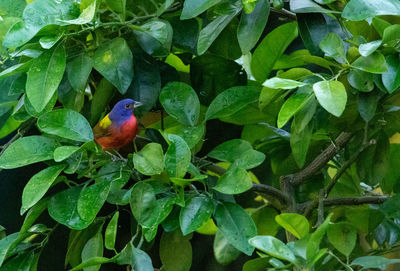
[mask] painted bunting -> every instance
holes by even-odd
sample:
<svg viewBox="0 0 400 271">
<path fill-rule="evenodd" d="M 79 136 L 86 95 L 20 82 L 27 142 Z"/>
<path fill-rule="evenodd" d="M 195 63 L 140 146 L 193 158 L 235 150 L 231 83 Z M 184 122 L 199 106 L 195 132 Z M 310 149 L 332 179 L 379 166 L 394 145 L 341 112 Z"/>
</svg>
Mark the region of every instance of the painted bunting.
<svg viewBox="0 0 400 271">
<path fill-rule="evenodd" d="M 131 99 L 125 99 L 118 102 L 113 108 L 110 113 L 105 116 L 93 129 L 95 141 L 100 144 L 103 149 L 117 149 L 127 144 L 132 141 L 135 137 L 137 133 L 138 129 L 138 125 L 137 120 L 134 114 L 134 109 L 142 104 Z"/>
</svg>

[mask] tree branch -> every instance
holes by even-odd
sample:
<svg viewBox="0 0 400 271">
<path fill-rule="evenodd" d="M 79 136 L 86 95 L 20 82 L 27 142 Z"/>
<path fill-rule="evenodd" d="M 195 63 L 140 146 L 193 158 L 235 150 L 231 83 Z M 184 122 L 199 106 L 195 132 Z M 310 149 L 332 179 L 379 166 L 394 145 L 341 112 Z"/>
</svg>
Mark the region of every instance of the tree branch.
<svg viewBox="0 0 400 271">
<path fill-rule="evenodd" d="M 354 134 L 347 132 L 342 132 L 331 145 L 330 145 L 319 155 L 305 168 L 297 173 L 284 176 L 284 179 L 290 179 L 290 183 L 295 186 L 298 186 L 306 182 L 308 178 L 315 174 L 320 170 L 340 151 L 349 141 Z"/>
<path fill-rule="evenodd" d="M 289 197 L 281 191 L 280 190 L 268 185 L 262 184 L 253 184 L 251 191 L 258 192 L 258 193 L 265 194 L 269 196 L 272 196 L 277 199 L 282 203 L 284 204 L 288 204 L 290 201 Z"/>
<path fill-rule="evenodd" d="M 339 206 L 351 206 L 367 204 L 381 204 L 391 197 L 383 194 L 382 196 L 370 196 L 350 197 L 328 198 L 323 200 L 324 207 Z M 299 211 L 305 210 L 303 213 L 305 217 L 309 217 L 314 209 L 318 207 L 318 198 L 315 200 L 299 204 Z"/>
</svg>

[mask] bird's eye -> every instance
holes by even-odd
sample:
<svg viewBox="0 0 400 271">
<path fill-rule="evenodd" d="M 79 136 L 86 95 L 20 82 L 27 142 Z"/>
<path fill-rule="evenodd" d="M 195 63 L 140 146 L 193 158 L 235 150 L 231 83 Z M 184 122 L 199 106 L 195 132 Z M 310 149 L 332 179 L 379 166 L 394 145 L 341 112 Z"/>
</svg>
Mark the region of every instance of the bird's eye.
<svg viewBox="0 0 400 271">
<path fill-rule="evenodd" d="M 125 104 L 125 108 L 128 108 L 126 109 L 130 108 L 129 104 Z"/>
</svg>

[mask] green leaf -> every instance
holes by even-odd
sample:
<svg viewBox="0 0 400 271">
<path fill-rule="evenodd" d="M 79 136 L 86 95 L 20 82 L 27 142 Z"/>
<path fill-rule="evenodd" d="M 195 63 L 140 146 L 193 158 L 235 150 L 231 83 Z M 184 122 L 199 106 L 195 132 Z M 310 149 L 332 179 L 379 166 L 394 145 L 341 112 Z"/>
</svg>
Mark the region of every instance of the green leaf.
<svg viewBox="0 0 400 271">
<path fill-rule="evenodd" d="M 281 56 L 289 45 L 298 35 L 297 22 L 292 22 L 280 26 L 276 28 L 267 35 L 258 46 L 254 52 L 251 62 L 251 69 L 252 73 L 256 80 L 262 82 L 267 79 L 275 64 L 275 63 Z"/>
<path fill-rule="evenodd" d="M 275 89 L 291 89 L 299 87 L 306 85 L 305 83 L 296 81 L 295 80 L 278 78 L 279 77 L 275 77 L 265 81 L 262 85 L 265 87 Z"/>
<path fill-rule="evenodd" d="M 88 261 L 83 262 L 80 264 L 69 270 L 70 271 L 76 271 L 84 269 L 84 267 L 86 271 L 86 268 L 95 266 L 100 265 L 105 263 L 109 263 L 113 261 L 113 259 L 111 259 L 103 257 L 93 257 L 87 260 Z"/>
<path fill-rule="evenodd" d="M 192 232 L 196 230 L 209 220 L 214 210 L 214 206 L 210 198 L 202 196 L 198 196 L 190 199 L 186 202 L 185 206 L 181 209 L 179 217 L 179 221 L 180 225 L 183 235 L 187 235 Z"/>
<path fill-rule="evenodd" d="M 138 152 L 135 152 L 132 157 L 135 169 L 141 173 L 148 176 L 159 174 L 164 170 L 164 157 L 162 147 L 159 143 L 149 143 Z"/>
<path fill-rule="evenodd" d="M 389 93 L 392 93 L 400 87 L 400 60 L 398 55 L 388 55 L 389 56 L 386 56 L 387 69 L 388 67 L 387 72 L 382 73 L 382 82 L 385 87 Z"/>
<path fill-rule="evenodd" d="M 110 250 L 114 250 L 115 248 L 116 237 L 118 228 L 118 224 L 119 212 L 118 210 L 113 216 L 108 225 L 105 232 L 105 247 Z"/>
<path fill-rule="evenodd" d="M 378 104 L 379 98 L 379 96 L 374 93 L 362 94 L 360 92 L 358 102 L 358 110 L 360 114 L 361 117 L 367 122 L 371 121 L 375 115 Z"/>
<path fill-rule="evenodd" d="M 266 257 L 262 257 L 264 258 L 257 258 L 246 261 L 243 266 L 242 271 L 262 271 L 266 270 L 267 267 L 270 267 L 269 259 Z"/>
<path fill-rule="evenodd" d="M 187 237 L 182 236 L 179 230 L 171 233 L 163 232 L 160 242 L 160 248 L 159 252 L 161 261 L 163 268 L 167 271 L 189 271 L 192 263 L 192 247 L 190 242 Z"/>
<path fill-rule="evenodd" d="M 313 84 L 313 90 L 318 101 L 322 107 L 330 113 L 337 117 L 341 116 L 346 106 L 347 100 L 347 95 L 346 90 L 344 86 L 341 82 L 337 81 L 321 81 Z"/>
<path fill-rule="evenodd" d="M 135 218 L 139 224 L 143 224 L 150 217 L 151 213 L 155 207 L 156 201 L 155 193 L 152 186 L 145 182 L 141 181 L 141 182 L 136 183 L 133 187 L 131 194 L 130 206 L 131 206 L 132 213 Z"/>
<path fill-rule="evenodd" d="M 312 233 L 310 238 L 308 242 L 307 241 L 306 252 L 306 257 L 307 261 L 312 261 L 317 257 L 318 257 L 320 243 L 321 243 L 322 239 L 326 232 L 328 227 L 329 227 L 330 220 L 333 214 L 334 213 L 330 213 L 326 218 L 324 222 Z"/>
<path fill-rule="evenodd" d="M 346 55 L 343 40 L 335 33 L 329 33 L 329 34 L 325 36 L 319 44 L 320 49 L 324 52 L 326 56 L 333 57 L 341 63 L 345 63 L 346 59 Z"/>
<path fill-rule="evenodd" d="M 400 32 L 400 25 L 395 24 L 387 27 L 384 30 L 382 38 L 382 44 L 386 45 L 384 46 L 387 47 L 394 47 L 396 48 L 400 39 L 399 30 Z"/>
<path fill-rule="evenodd" d="M 90 0 L 88 5 L 83 9 L 78 18 L 70 20 L 58 20 L 61 22 L 66 23 L 64 24 L 81 25 L 86 24 L 92 21 L 95 15 L 97 3 L 97 0 Z M 87 0 L 86 3 L 88 2 Z"/>
<path fill-rule="evenodd" d="M 93 237 L 89 239 L 83 248 L 81 255 L 82 261 L 82 262 L 86 262 L 90 259 L 97 257 L 99 258 L 103 256 L 103 242 L 102 233 L 100 229 Z M 100 265 L 95 265 L 82 269 L 85 271 L 97 271 L 99 270 L 101 265 L 99 264 Z"/>
<path fill-rule="evenodd" d="M 60 162 L 66 159 L 80 149 L 80 147 L 76 146 L 63 146 L 56 148 L 54 151 L 54 159 L 56 162 Z"/>
<path fill-rule="evenodd" d="M 276 222 L 299 239 L 305 237 L 309 232 L 310 225 L 309 224 L 308 220 L 304 216 L 294 213 L 284 213 L 280 214 L 275 217 Z"/>
<path fill-rule="evenodd" d="M 356 244 L 357 237 L 357 233 L 356 229 L 352 226 L 346 223 L 337 223 L 329 225 L 327 232 L 328 239 L 331 244 L 340 252 L 347 257 L 351 254 Z"/>
<path fill-rule="evenodd" d="M 390 264 L 399 263 L 400 263 L 400 259 L 390 259 L 380 256 L 362 256 L 364 257 L 359 257 L 353 260 L 351 264 L 352 266 L 355 265 L 362 266 L 364 270 L 365 269 L 373 268 L 377 268 L 381 270 L 385 270 Z"/>
<path fill-rule="evenodd" d="M 286 246 L 283 242 L 276 238 L 272 236 L 255 236 L 249 240 L 249 243 L 256 248 L 274 257 L 279 259 L 286 260 L 292 263 L 296 263 L 296 258 L 294 254 L 289 247 Z"/>
<path fill-rule="evenodd" d="M 353 87 L 361 92 L 369 92 L 373 90 L 374 88 L 373 74 L 369 73 L 356 69 L 351 69 L 347 76 L 348 81 L 352 87 Z"/>
<path fill-rule="evenodd" d="M 52 185 L 58 176 L 65 167 L 65 165 L 56 165 L 47 168 L 41 171 L 36 174 L 30 179 L 26 185 L 23 190 L 22 197 L 22 205 L 20 213 L 23 214 L 30 208 L 36 204 L 45 194 Z"/>
<path fill-rule="evenodd" d="M 96 87 L 96 89 L 91 102 L 90 111 L 90 123 L 94 126 L 98 121 L 101 115 L 104 111 L 106 107 L 109 103 L 111 99 L 115 92 L 115 90 L 112 84 L 103 77 L 99 82 Z"/>
<path fill-rule="evenodd" d="M 154 57 L 163 57 L 167 56 L 170 52 L 172 42 L 172 38 L 173 30 L 169 22 L 164 20 L 156 19 L 152 19 L 139 27 L 135 26 L 131 26 L 135 35 L 137 41 L 143 50 L 150 55 Z"/>
<path fill-rule="evenodd" d="M 251 49 L 255 46 L 262 34 L 267 22 L 269 16 L 270 8 L 270 4 L 268 0 L 258 0 L 253 10 L 250 14 L 242 13 L 239 25 L 237 31 L 237 36 L 242 53 L 244 55 L 250 52 Z"/>
<path fill-rule="evenodd" d="M 108 7 L 114 12 L 120 14 L 120 16 L 124 19 L 125 19 L 126 5 L 126 0 L 107 0 L 105 1 Z"/>
<path fill-rule="evenodd" d="M 217 231 L 217 232 L 214 239 L 213 248 L 215 258 L 218 263 L 222 265 L 227 265 L 234 261 L 241 253 L 241 252 L 231 245 L 224 237 L 221 231 Z"/>
<path fill-rule="evenodd" d="M 251 218 L 239 205 L 232 203 L 225 202 L 218 204 L 216 211 L 214 216 L 217 223 L 219 229 L 230 244 L 247 255 L 251 255 L 255 249 L 247 242 L 250 238 L 255 236 L 257 232 L 256 226 Z"/>
<path fill-rule="evenodd" d="M 197 16 L 213 6 L 221 1 L 222 0 L 188 0 L 184 2 L 182 13 L 180 17 L 181 20 L 184 20 L 196 17 Z"/>
<path fill-rule="evenodd" d="M 311 0 L 290 0 L 290 10 L 296 13 L 341 13 L 338 11 L 329 10 L 324 8 L 323 8 Z"/>
<path fill-rule="evenodd" d="M 92 185 L 87 186 L 83 188 L 78 199 L 77 204 L 77 210 L 80 218 L 86 221 L 93 221 L 105 202 L 109 193 L 111 183 L 104 181 L 102 182 L 98 182 Z"/>
<path fill-rule="evenodd" d="M 3 263 L 6 258 L 8 252 L 11 246 L 18 237 L 18 232 L 11 234 L 0 240 L 0 265 L 1 267 Z"/>
<path fill-rule="evenodd" d="M 65 138 L 77 141 L 88 142 L 94 140 L 92 129 L 89 123 L 82 115 L 75 111 L 68 109 L 58 109 L 44 114 L 39 117 L 38 122 L 38 127 L 44 132 L 55 135 Z"/>
<path fill-rule="evenodd" d="M 26 90 L 26 94 L 33 107 L 37 112 L 41 112 L 49 102 L 56 91 L 58 86 L 60 83 L 64 73 L 66 62 L 66 53 L 64 48 L 61 44 L 55 48 L 45 52 L 38 57 L 34 59 L 27 74 Z"/>
<path fill-rule="evenodd" d="M 202 140 L 205 133 L 205 124 L 201 124 L 193 127 L 189 126 L 178 125 L 166 129 L 163 131 L 167 134 L 175 134 L 183 138 L 188 145 L 190 149 L 194 148 L 199 142 L 201 140 Z"/>
<path fill-rule="evenodd" d="M 59 31 L 61 32 L 54 34 L 56 35 L 48 36 L 42 36 L 39 40 L 39 42 L 42 48 L 46 49 L 50 49 L 51 48 L 63 37 L 64 33 L 64 32 Z"/>
<path fill-rule="evenodd" d="M 300 130 L 300 125 L 296 119 L 292 123 L 290 134 L 290 145 L 292 152 L 293 157 L 297 164 L 299 168 L 303 167 L 306 161 L 308 149 L 310 144 L 313 133 L 313 129 L 314 127 L 313 123 L 308 123 L 304 128 Z"/>
<path fill-rule="evenodd" d="M 359 52 L 362 56 L 366 57 L 370 55 L 378 49 L 382 43 L 382 40 L 376 40 L 371 42 L 362 44 L 359 45 Z"/>
<path fill-rule="evenodd" d="M 51 217 L 58 222 L 72 229 L 81 230 L 89 226 L 93 221 L 86 221 L 81 218 L 78 213 L 77 206 L 80 195 L 82 188 L 77 186 L 76 186 L 60 192 L 53 196 L 50 200 L 48 211 Z"/>
<path fill-rule="evenodd" d="M 366 57 L 362 56 L 361 56 L 354 61 L 351 65 L 353 67 L 367 72 L 374 73 L 378 74 L 386 72 L 388 70 L 385 58 L 382 54 L 378 52 L 375 52 Z"/>
<path fill-rule="evenodd" d="M 400 3 L 396 0 L 382 0 L 378 1 L 374 0 L 351 0 L 345 7 L 342 13 L 342 17 L 354 21 L 360 21 L 365 19 L 374 17 L 380 15 L 400 15 Z"/>
<path fill-rule="evenodd" d="M 122 38 L 116 38 L 105 44 L 100 46 L 96 51 L 93 58 L 94 60 L 94 68 L 118 89 L 121 94 L 124 94 L 127 90 L 131 83 L 133 78 L 133 56 L 131 51 L 126 41 Z"/>
<path fill-rule="evenodd" d="M 247 105 L 256 102 L 258 99 L 260 94 L 260 90 L 258 87 L 244 86 L 236 86 L 228 89 L 219 94 L 211 103 L 207 110 L 205 118 L 207 120 L 219 118 L 227 117 L 234 114 Z"/>
<path fill-rule="evenodd" d="M 159 98 L 162 105 L 166 111 L 169 115 L 175 118 L 181 123 L 185 125 L 195 126 L 198 122 L 200 111 L 200 103 L 197 95 L 195 91 L 187 84 L 182 82 L 170 82 L 162 89 Z"/>
<path fill-rule="evenodd" d="M 34 163 L 52 159 L 53 157 L 53 152 L 57 146 L 55 140 L 42 136 L 27 136 L 17 140 L 10 145 L 4 152 L 0 157 L 0 168 L 8 169 L 20 167 Z"/>
<path fill-rule="evenodd" d="M 296 93 L 288 98 L 282 106 L 279 112 L 277 122 L 277 126 L 278 128 L 282 128 L 293 116 L 307 104 L 310 100 L 311 99 L 313 99 L 313 95 L 311 95 L 304 93 Z"/>
<path fill-rule="evenodd" d="M 27 5 L 23 12 L 23 20 L 13 25 L 4 38 L 3 45 L 9 48 L 14 47 L 18 47 L 24 44 L 30 40 L 44 27 L 48 25 L 66 25 L 62 20 L 67 20 L 76 18 L 79 14 L 79 8 L 76 2 L 65 0 L 58 1 L 48 0 L 37 0 Z"/>
<path fill-rule="evenodd" d="M 184 176 L 188 170 L 191 158 L 191 152 L 189 147 L 185 141 L 180 137 L 176 135 L 170 134 L 166 136 L 169 142 L 169 146 L 165 155 L 165 159 L 164 161 L 166 170 L 170 177 L 176 177 L 180 178 Z"/>
<path fill-rule="evenodd" d="M 74 89 L 75 90 L 79 92 L 84 92 L 85 88 L 87 84 L 88 78 L 93 66 L 93 60 L 86 54 L 80 54 L 80 55 L 67 64 L 67 69 L 68 79 L 71 85 Z"/>
<path fill-rule="evenodd" d="M 212 150 L 208 155 L 209 157 L 223 161 L 232 163 L 240 168 L 247 169 L 253 168 L 261 164 L 265 159 L 265 155 L 258 151 L 254 150 L 250 143 L 244 140 L 238 139 L 234 139 L 225 142 L 219 145 Z"/>
<path fill-rule="evenodd" d="M 227 3 L 222 3 L 223 7 L 220 8 L 219 11 L 215 17 L 217 17 L 213 21 L 208 24 L 200 31 L 197 46 L 197 51 L 198 55 L 203 55 L 219 35 L 224 29 L 239 12 L 240 11 L 240 7 L 237 2 L 233 4 Z"/>
<path fill-rule="evenodd" d="M 239 194 L 249 190 L 252 186 L 252 179 L 248 172 L 244 169 L 233 165 L 218 179 L 217 185 L 213 187 L 213 189 L 225 194 Z"/>
<path fill-rule="evenodd" d="M 130 242 L 120 253 L 118 257 L 116 259 L 116 263 L 120 265 L 124 265 L 129 264 L 131 265 L 132 270 L 139 271 L 154 271 L 154 270 L 151 259 L 147 253 L 138 248 L 133 247 L 132 243 Z"/>
</svg>

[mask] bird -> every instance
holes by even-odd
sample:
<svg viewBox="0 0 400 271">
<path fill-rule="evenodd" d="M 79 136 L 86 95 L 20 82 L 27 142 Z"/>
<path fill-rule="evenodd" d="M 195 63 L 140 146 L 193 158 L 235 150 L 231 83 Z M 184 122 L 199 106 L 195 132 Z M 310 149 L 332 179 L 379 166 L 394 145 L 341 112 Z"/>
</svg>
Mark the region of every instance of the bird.
<svg viewBox="0 0 400 271">
<path fill-rule="evenodd" d="M 112 149 L 117 150 L 130 142 L 135 138 L 138 131 L 138 122 L 134 114 L 134 109 L 143 104 L 135 100 L 129 99 L 123 99 L 114 105 L 113 109 L 100 121 L 97 123 L 93 129 L 94 137 L 95 141 L 101 146 L 103 150 L 108 150 Z"/>
</svg>

